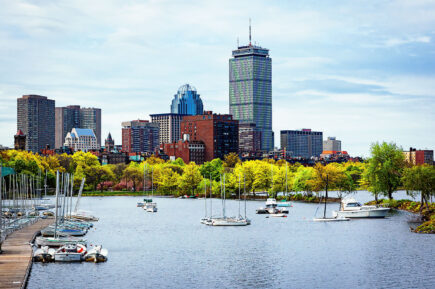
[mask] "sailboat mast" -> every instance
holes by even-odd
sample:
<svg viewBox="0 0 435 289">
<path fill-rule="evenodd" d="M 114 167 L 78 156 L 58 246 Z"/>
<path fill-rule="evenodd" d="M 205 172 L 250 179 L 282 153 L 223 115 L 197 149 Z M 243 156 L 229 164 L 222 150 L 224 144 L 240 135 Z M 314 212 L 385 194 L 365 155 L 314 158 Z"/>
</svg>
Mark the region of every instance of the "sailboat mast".
<svg viewBox="0 0 435 289">
<path fill-rule="evenodd" d="M 213 189 L 212 185 L 212 181 L 211 174 L 210 175 L 210 219 L 212 216 L 212 189 Z"/>
<path fill-rule="evenodd" d="M 242 208 L 240 208 L 241 196 L 240 194 L 241 190 L 240 183 L 241 177 L 239 172 L 239 203 L 238 201 L 239 205 L 238 203 L 239 211 L 239 218 L 241 215 L 240 209 Z"/>
<path fill-rule="evenodd" d="M 204 179 L 204 198 L 205 202 L 204 200 L 205 210 L 205 218 L 207 218 L 207 202 L 206 198 L 207 194 L 207 188 L 206 179 Z"/>
<path fill-rule="evenodd" d="M 244 208 L 245 220 L 246 218 L 246 190 L 245 177 L 245 173 L 244 176 L 244 195 L 245 203 L 244 201 L 245 205 Z"/>
<path fill-rule="evenodd" d="M 225 219 L 225 196 L 226 198 L 225 193 L 225 177 L 226 177 L 224 173 L 223 178 L 223 216 Z"/>
<path fill-rule="evenodd" d="M 54 238 L 57 238 L 57 234 L 58 216 L 58 203 L 59 185 L 59 171 L 57 171 L 56 174 L 56 194 L 55 211 L 55 225 Z"/>
<path fill-rule="evenodd" d="M 325 199 L 324 214 L 324 218 L 326 218 L 326 209 L 328 194 L 328 185 L 329 179 L 327 174 L 326 178 L 326 182 L 325 195 Z"/>
</svg>

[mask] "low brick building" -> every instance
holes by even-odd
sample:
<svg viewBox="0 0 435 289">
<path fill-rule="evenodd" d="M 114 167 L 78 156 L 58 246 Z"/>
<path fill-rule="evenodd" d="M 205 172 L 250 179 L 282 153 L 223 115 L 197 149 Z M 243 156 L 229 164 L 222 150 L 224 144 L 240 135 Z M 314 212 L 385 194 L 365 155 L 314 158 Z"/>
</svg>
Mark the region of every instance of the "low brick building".
<svg viewBox="0 0 435 289">
<path fill-rule="evenodd" d="M 199 141 L 190 141 L 187 139 L 183 140 L 176 142 L 168 144 L 162 144 L 161 147 L 166 155 L 172 160 L 179 158 L 183 159 L 184 163 L 194 162 L 197 164 L 203 164 L 205 159 L 205 146 L 203 142 Z"/>
</svg>

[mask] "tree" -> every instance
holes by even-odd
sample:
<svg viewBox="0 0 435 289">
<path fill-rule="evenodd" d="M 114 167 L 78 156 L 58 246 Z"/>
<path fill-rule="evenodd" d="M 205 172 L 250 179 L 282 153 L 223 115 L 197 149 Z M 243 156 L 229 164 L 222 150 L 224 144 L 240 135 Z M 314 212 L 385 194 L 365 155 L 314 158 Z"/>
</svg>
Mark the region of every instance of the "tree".
<svg viewBox="0 0 435 289">
<path fill-rule="evenodd" d="M 401 177 L 405 164 L 404 156 L 402 150 L 395 145 L 397 144 L 383 142 L 382 144 L 376 143 L 371 145 L 371 157 L 368 161 L 368 164 L 366 172 L 366 178 L 370 184 L 370 188 L 380 192 L 390 199 L 393 199 L 393 194 L 401 184 Z"/>
<path fill-rule="evenodd" d="M 420 192 L 421 196 L 421 200 L 420 213 L 422 212 L 424 205 L 429 209 L 428 201 L 431 196 L 435 196 L 435 166 L 426 165 L 420 165 L 414 166 L 410 168 L 405 168 L 402 179 L 404 188 L 408 191 L 416 191 Z"/>
<path fill-rule="evenodd" d="M 102 183 L 106 181 L 110 181 L 114 179 L 114 175 L 112 171 L 107 167 L 103 166 L 99 166 L 97 167 L 89 167 L 85 169 L 86 179 L 87 182 L 92 185 L 94 190 L 97 190 L 97 186 Z M 103 189 L 103 186 L 100 186 L 100 190 L 102 193 Z"/>
<path fill-rule="evenodd" d="M 130 180 L 132 183 L 134 193 L 138 187 L 140 187 L 143 180 L 143 173 L 137 164 L 133 163 L 132 163 L 124 170 L 123 174 L 123 178 L 127 181 L 127 185 Z"/>
<path fill-rule="evenodd" d="M 293 191 L 297 192 L 301 192 L 302 191 L 307 193 L 311 195 L 311 193 L 313 190 L 311 183 L 309 182 L 313 177 L 315 173 L 313 168 L 309 167 L 299 166 L 296 171 L 294 176 L 293 183 L 292 188 L 293 186 Z"/>
<path fill-rule="evenodd" d="M 220 181 L 220 177 L 224 170 L 222 160 L 218 158 L 216 158 L 211 161 L 207 162 L 200 166 L 199 170 L 200 170 L 202 176 L 205 178 L 209 179 L 211 175 L 212 180 L 219 181 Z"/>
<path fill-rule="evenodd" d="M 241 163 L 241 161 L 239 158 L 238 154 L 237 154 L 233 152 L 228 154 L 224 156 L 224 162 L 223 164 L 225 168 L 234 168 L 236 165 L 237 164 Z"/>
<path fill-rule="evenodd" d="M 197 165 L 193 162 L 192 162 L 184 166 L 184 170 L 183 175 L 179 178 L 179 182 L 178 184 L 180 191 L 186 194 L 189 194 L 194 195 L 200 182 L 202 181 L 202 177 Z"/>
</svg>

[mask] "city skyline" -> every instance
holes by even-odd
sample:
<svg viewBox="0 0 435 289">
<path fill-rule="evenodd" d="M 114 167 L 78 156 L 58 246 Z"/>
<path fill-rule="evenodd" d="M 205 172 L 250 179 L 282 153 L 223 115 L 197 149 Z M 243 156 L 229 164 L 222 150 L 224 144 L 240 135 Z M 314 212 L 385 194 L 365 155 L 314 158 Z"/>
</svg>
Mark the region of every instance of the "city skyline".
<svg viewBox="0 0 435 289">
<path fill-rule="evenodd" d="M 150 114 L 165 113 L 175 90 L 184 83 L 193 83 L 201 93 L 205 110 L 228 114 L 228 61 L 239 40 L 241 45 L 248 42 L 248 18 L 253 20 L 253 42 L 270 49 L 273 60 L 273 129 L 275 133 L 275 146 L 279 147 L 279 130 L 297 130 L 307 127 L 324 132 L 324 137 L 335 136 L 342 141 L 342 149 L 353 155 L 367 156 L 370 144 L 376 141 L 392 141 L 406 149 L 412 147 L 434 149 L 435 141 L 431 133 L 435 124 L 434 83 L 435 65 L 434 46 L 435 4 L 421 1 L 404 2 L 373 1 L 369 3 L 340 3 L 340 9 L 336 9 L 335 1 L 303 4 L 296 2 L 290 4 L 259 2 L 253 4 L 225 2 L 190 2 L 181 4 L 169 3 L 104 1 L 83 5 L 79 2 L 52 5 L 48 2 L 0 1 L 3 8 L 0 12 L 0 40 L 4 44 L 0 48 L 0 68 L 3 76 L 0 82 L 0 144 L 13 148 L 13 137 L 16 132 L 16 99 L 27 94 L 43 95 L 56 101 L 56 107 L 71 105 L 70 99 L 84 107 L 98 107 L 102 109 L 102 136 L 111 132 L 116 144 L 121 142 L 121 122 L 130 119 L 149 119 Z M 185 18 L 187 11 L 191 17 Z"/>
</svg>

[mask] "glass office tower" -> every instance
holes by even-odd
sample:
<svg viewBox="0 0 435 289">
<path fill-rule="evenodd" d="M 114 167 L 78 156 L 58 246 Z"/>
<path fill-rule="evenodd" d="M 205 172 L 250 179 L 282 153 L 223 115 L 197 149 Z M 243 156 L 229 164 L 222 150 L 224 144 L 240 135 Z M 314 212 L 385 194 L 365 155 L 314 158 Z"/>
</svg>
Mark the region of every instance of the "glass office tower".
<svg viewBox="0 0 435 289">
<path fill-rule="evenodd" d="M 258 130 L 261 131 L 261 150 L 266 151 L 271 151 L 274 147 L 274 135 L 272 129 L 272 62 L 269 56 L 269 50 L 250 44 L 247 46 L 240 46 L 231 53 L 233 57 L 229 61 L 229 108 L 233 118 L 238 120 L 242 123 L 255 123 Z"/>
<path fill-rule="evenodd" d="M 185 84 L 180 87 L 175 95 L 171 105 L 171 113 L 175 114 L 194 115 L 202 115 L 204 110 L 203 109 L 203 103 L 200 96 L 197 92 L 196 88 L 188 84 Z"/>
</svg>

